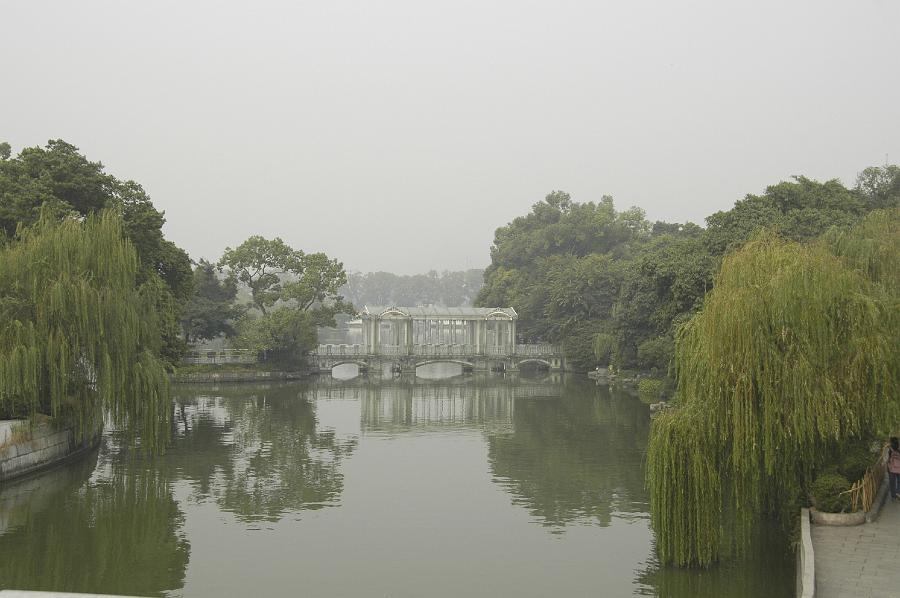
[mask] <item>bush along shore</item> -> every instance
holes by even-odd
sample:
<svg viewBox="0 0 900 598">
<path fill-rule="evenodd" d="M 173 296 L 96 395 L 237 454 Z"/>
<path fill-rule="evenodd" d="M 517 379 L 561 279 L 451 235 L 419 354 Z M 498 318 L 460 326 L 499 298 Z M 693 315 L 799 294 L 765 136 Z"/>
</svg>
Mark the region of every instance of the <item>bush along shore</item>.
<svg viewBox="0 0 900 598">
<path fill-rule="evenodd" d="M 296 380 L 309 377 L 312 372 L 304 365 L 288 365 L 265 362 L 252 364 L 218 364 L 188 365 L 176 368 L 170 376 L 170 380 L 175 383 L 210 383 L 233 382 L 250 382 L 284 380 Z"/>
</svg>

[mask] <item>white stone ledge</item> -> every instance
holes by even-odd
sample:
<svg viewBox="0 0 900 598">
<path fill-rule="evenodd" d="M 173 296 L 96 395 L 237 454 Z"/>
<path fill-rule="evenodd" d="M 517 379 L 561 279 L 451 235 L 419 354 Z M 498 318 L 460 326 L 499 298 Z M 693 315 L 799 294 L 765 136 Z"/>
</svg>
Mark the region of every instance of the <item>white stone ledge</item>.
<svg viewBox="0 0 900 598">
<path fill-rule="evenodd" d="M 0 590 L 0 598 L 92 598 L 135 598 L 120 595 L 71 593 L 67 592 L 26 591 L 22 590 Z"/>
<path fill-rule="evenodd" d="M 74 433 L 71 429 L 56 430 L 46 425 L 39 425 L 31 429 L 31 436 L 28 440 L 12 445 L 4 446 L 0 451 L 0 483 L 25 475 L 52 465 L 94 444 L 90 441 L 76 442 Z M 0 428 L 3 432 L 3 438 L 11 439 L 13 427 L 23 422 L 15 421 L 0 422 Z M 98 433 L 94 439 L 99 441 L 99 427 Z"/>
<path fill-rule="evenodd" d="M 797 589 L 796 595 L 800 598 L 814 598 L 816 594 L 815 589 L 815 560 L 810 527 L 810 513 L 808 508 L 802 508 L 800 518 L 800 540 L 798 548 Z"/>
</svg>

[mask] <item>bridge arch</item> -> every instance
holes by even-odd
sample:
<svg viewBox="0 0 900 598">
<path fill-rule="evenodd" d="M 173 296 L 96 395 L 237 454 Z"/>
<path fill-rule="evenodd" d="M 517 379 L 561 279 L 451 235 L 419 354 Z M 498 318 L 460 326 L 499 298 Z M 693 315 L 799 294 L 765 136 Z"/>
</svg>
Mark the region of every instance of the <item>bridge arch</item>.
<svg viewBox="0 0 900 598">
<path fill-rule="evenodd" d="M 534 364 L 548 369 L 553 369 L 553 364 L 549 361 L 545 359 L 537 358 L 527 358 L 519 361 L 518 366 Z"/>
<path fill-rule="evenodd" d="M 420 367 L 436 363 L 441 363 L 456 364 L 460 365 L 464 368 L 474 368 L 474 364 L 463 360 L 450 358 L 434 358 L 415 362 L 414 366 L 416 369 Z"/>
<path fill-rule="evenodd" d="M 325 364 L 326 369 L 332 370 L 336 367 L 349 364 L 356 365 L 360 370 L 369 369 L 369 364 L 363 361 L 356 360 L 350 359 L 345 360 L 339 360 Z"/>
</svg>

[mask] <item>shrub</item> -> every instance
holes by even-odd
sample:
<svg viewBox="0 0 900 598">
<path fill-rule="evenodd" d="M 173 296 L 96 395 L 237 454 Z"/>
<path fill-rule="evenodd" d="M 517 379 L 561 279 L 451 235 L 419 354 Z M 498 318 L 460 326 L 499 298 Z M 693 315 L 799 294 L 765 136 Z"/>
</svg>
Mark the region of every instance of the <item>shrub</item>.
<svg viewBox="0 0 900 598">
<path fill-rule="evenodd" d="M 867 446 L 857 445 L 848 449 L 840 458 L 837 463 L 836 472 L 852 482 L 858 481 L 865 475 L 867 468 L 875 462 L 876 458 Z"/>
<path fill-rule="evenodd" d="M 645 378 L 638 383 L 638 395 L 641 400 L 647 402 L 654 402 L 659 400 L 663 386 L 663 380 L 659 379 Z"/>
<path fill-rule="evenodd" d="M 849 493 L 840 494 L 850 489 L 851 484 L 846 477 L 836 473 L 826 473 L 815 479 L 811 486 L 811 492 L 816 508 L 821 511 L 833 513 L 849 511 L 851 501 Z"/>
</svg>

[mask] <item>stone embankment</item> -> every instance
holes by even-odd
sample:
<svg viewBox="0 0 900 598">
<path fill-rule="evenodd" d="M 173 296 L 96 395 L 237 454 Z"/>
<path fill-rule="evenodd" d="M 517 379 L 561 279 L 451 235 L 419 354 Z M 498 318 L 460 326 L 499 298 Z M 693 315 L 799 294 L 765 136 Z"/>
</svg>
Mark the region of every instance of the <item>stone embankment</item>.
<svg viewBox="0 0 900 598">
<path fill-rule="evenodd" d="M 291 372 L 279 371 L 224 371 L 220 372 L 210 372 L 176 373 L 171 376 L 171 381 L 177 383 L 185 383 L 189 384 L 200 383 L 252 382 L 280 381 L 285 380 L 298 380 L 308 377 L 308 372 L 300 371 Z"/>
<path fill-rule="evenodd" d="M 54 464 L 95 446 L 100 440 L 100 429 L 78 441 L 74 431 L 66 428 L 58 429 L 47 423 L 36 424 L 30 427 L 26 420 L 0 420 L 0 483 L 29 474 Z"/>
</svg>

